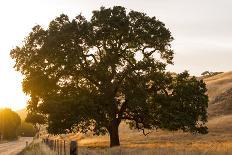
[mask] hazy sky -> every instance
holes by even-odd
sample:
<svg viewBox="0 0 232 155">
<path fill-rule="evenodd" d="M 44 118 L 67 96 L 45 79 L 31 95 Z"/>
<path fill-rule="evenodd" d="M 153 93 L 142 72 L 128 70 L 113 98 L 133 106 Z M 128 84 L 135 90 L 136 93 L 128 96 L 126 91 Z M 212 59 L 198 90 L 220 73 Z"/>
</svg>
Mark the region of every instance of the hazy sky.
<svg viewBox="0 0 232 155">
<path fill-rule="evenodd" d="M 163 21 L 170 30 L 175 39 L 172 44 L 175 52 L 174 66 L 169 67 L 170 70 L 178 72 L 189 70 L 191 74 L 198 75 L 206 70 L 215 71 L 227 71 L 231 70 L 232 62 L 232 4 L 232 0 L 146 0 L 60 0 L 6 0 L 0 2 L 0 83 L 0 107 L 10 107 L 14 109 L 19 109 L 25 107 L 26 99 L 21 90 L 21 75 L 15 72 L 12 67 L 13 63 L 9 56 L 10 50 L 17 45 L 21 44 L 22 41 L 31 30 L 34 25 L 39 24 L 46 27 L 50 21 L 63 12 L 72 18 L 81 12 L 84 15 L 88 18 L 90 18 L 92 10 L 99 9 L 100 6 L 104 6 L 108 7 L 116 5 L 120 5 L 126 7 L 129 11 L 131 9 L 144 12 L 151 16 L 156 16 L 159 20 Z"/>
</svg>

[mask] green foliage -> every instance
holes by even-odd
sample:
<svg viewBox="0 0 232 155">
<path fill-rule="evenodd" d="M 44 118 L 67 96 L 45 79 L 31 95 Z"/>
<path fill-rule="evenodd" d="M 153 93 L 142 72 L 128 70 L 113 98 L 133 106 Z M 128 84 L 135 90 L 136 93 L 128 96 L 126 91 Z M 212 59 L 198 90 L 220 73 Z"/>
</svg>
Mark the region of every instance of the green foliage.
<svg viewBox="0 0 232 155">
<path fill-rule="evenodd" d="M 0 132 L 4 139 L 13 140 L 11 139 L 16 139 L 18 135 L 17 130 L 21 123 L 21 120 L 18 114 L 10 109 L 1 109 L 0 112 Z"/>
<path fill-rule="evenodd" d="M 160 129 L 177 130 L 181 129 L 184 131 L 206 133 L 207 129 L 204 123 L 207 121 L 206 110 L 208 102 L 208 98 L 205 94 L 206 88 L 203 81 L 198 81 L 186 72 L 174 76 L 166 72 L 166 65 L 172 64 L 173 54 L 170 43 L 173 39 L 169 30 L 165 28 L 165 24 L 153 17 L 149 17 L 144 13 L 133 11 L 127 13 L 125 8 L 118 6 L 111 8 L 104 8 L 94 11 L 90 21 L 86 20 L 81 14 L 71 21 L 66 15 L 61 15 L 54 20 L 50 22 L 48 29 L 44 29 L 39 25 L 34 27 L 32 31 L 26 39 L 22 47 L 17 47 L 11 51 L 11 57 L 16 61 L 15 68 L 24 75 L 23 86 L 23 91 L 32 97 L 27 107 L 31 112 L 40 113 L 48 116 L 48 131 L 55 134 L 71 132 L 73 131 L 86 133 L 88 131 L 93 131 L 96 135 L 110 133 L 111 146 L 119 145 L 118 128 L 120 122 L 125 120 L 129 122 L 131 126 L 140 130 L 162 128 Z"/>
<path fill-rule="evenodd" d="M 24 122 L 22 122 L 21 125 L 18 130 L 18 134 L 23 137 L 34 137 L 36 133 L 36 129 L 34 128 L 32 124 Z"/>
</svg>

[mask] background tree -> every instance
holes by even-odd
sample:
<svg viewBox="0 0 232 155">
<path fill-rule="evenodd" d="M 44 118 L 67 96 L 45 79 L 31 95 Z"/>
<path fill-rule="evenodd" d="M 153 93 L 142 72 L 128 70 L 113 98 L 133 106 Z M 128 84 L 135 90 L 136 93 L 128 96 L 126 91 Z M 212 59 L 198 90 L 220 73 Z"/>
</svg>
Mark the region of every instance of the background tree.
<svg viewBox="0 0 232 155">
<path fill-rule="evenodd" d="M 19 125 L 20 127 L 21 121 L 21 120 L 18 114 L 10 109 L 6 109 L 8 108 L 4 109 L 1 109 L 0 112 L 0 132 L 3 137 L 3 139 L 6 139 L 11 140 L 17 138 L 18 134 L 17 132 L 18 130 Z"/>
<path fill-rule="evenodd" d="M 36 132 L 37 131 L 31 123 L 23 122 L 22 122 L 18 130 L 18 134 L 23 137 L 34 137 L 35 136 Z"/>
<path fill-rule="evenodd" d="M 25 120 L 25 122 L 30 123 L 34 126 L 34 128 L 38 134 L 39 130 L 40 132 L 41 125 L 44 125 L 46 122 L 46 117 L 44 115 L 36 113 L 30 112 L 29 112 L 26 117 Z"/>
<path fill-rule="evenodd" d="M 48 116 L 48 132 L 57 134 L 60 133 L 65 133 L 73 131 L 85 133 L 92 130 L 96 135 L 109 133 L 110 137 L 110 146 L 116 146 L 120 144 L 119 141 L 118 128 L 120 123 L 125 120 L 134 128 L 141 130 L 145 133 L 145 129 L 157 129 L 180 130 L 201 133 L 206 133 L 208 128 L 204 125 L 207 120 L 206 110 L 209 98 L 205 95 L 206 89 L 203 81 L 197 81 L 195 77 L 190 77 L 188 73 L 186 72 L 173 76 L 166 71 L 166 65 L 172 64 L 173 54 L 170 43 L 173 39 L 169 30 L 165 28 L 165 24 L 153 17 L 149 17 L 144 13 L 133 11 L 127 13 L 125 8 L 118 6 L 111 8 L 104 8 L 94 11 L 90 21 L 86 20 L 81 14 L 71 21 L 66 15 L 61 15 L 54 20 L 50 22 L 49 27 L 45 29 L 38 25 L 34 27 L 32 31 L 26 39 L 22 47 L 17 47 L 11 51 L 11 57 L 16 61 L 15 68 L 24 75 L 23 85 L 23 89 L 31 98 L 27 108 L 33 112 L 38 112 Z"/>
</svg>

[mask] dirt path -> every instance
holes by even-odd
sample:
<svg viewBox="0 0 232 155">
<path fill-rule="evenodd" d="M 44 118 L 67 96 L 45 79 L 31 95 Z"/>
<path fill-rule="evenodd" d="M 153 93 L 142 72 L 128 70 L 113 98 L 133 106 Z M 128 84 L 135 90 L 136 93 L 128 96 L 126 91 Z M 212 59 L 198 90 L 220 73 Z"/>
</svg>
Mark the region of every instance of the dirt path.
<svg viewBox="0 0 232 155">
<path fill-rule="evenodd" d="M 1 144 L 0 145 L 0 155 L 16 155 L 25 148 L 26 144 L 26 142 L 27 140 L 30 145 L 30 141 L 31 143 L 33 138 L 29 137 L 23 137 L 15 141 L 5 143 Z"/>
</svg>

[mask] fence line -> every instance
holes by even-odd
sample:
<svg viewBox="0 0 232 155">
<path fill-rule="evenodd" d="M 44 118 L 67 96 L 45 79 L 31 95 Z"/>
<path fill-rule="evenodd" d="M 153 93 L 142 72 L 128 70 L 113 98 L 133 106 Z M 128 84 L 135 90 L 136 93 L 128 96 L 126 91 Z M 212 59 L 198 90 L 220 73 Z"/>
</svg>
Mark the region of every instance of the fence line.
<svg viewBox="0 0 232 155">
<path fill-rule="evenodd" d="M 56 139 L 43 138 L 42 141 L 45 144 L 53 151 L 57 154 L 60 155 L 78 155 L 78 146 L 77 141 L 68 141 Z"/>
</svg>

